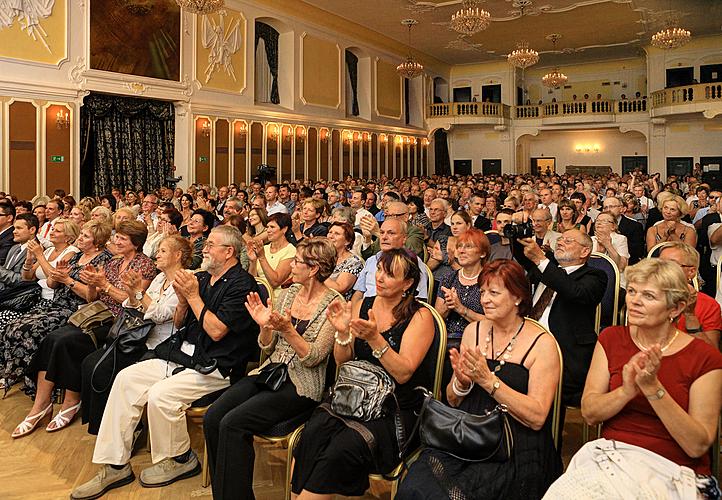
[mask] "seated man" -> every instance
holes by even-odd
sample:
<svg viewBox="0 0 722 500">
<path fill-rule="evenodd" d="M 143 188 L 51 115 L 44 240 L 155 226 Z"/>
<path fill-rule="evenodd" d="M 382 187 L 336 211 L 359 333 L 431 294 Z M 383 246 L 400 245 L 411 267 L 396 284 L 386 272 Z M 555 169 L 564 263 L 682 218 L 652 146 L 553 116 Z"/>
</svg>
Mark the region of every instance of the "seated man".
<svg viewBox="0 0 722 500">
<path fill-rule="evenodd" d="M 355 303 L 366 297 L 372 297 L 376 295 L 376 283 L 377 261 L 378 256 L 381 252 L 393 249 L 399 249 L 404 247 L 407 231 L 407 223 L 400 218 L 386 218 L 381 227 L 379 240 L 381 251 L 367 259 L 365 265 L 354 286 L 354 293 L 351 300 Z M 417 291 L 416 297 L 422 300 L 428 301 L 428 276 L 427 269 L 422 260 L 417 255 L 417 259 L 421 272 L 421 276 Z"/>
<path fill-rule="evenodd" d="M 256 352 L 256 340 L 259 329 L 246 310 L 245 305 L 247 294 L 259 291 L 256 282 L 239 264 L 238 255 L 243 245 L 238 228 L 225 225 L 212 230 L 203 251 L 202 272 L 177 271 L 173 285 L 180 300 L 173 319 L 178 332 L 154 349 L 155 358 L 142 361 L 121 371 L 114 382 L 100 427 L 92 460 L 102 466 L 96 476 L 73 491 L 70 497 L 75 500 L 96 498 L 108 490 L 133 482 L 134 474 L 129 463 L 134 433 L 146 401 L 153 466 L 142 471 L 140 477 L 141 486 L 150 487 L 161 486 L 200 473 L 200 464 L 191 447 L 186 425 L 185 411 L 193 402 L 205 395 L 229 387 L 231 374 L 243 374 L 247 363 Z"/>
<path fill-rule="evenodd" d="M 538 245 L 542 247 L 546 251 L 554 251 L 556 248 L 556 243 L 561 234 L 561 233 L 551 230 L 550 228 L 552 220 L 551 214 L 547 208 L 539 208 L 532 211 L 531 219 L 535 235 L 535 239 Z"/>
<path fill-rule="evenodd" d="M 364 238 L 361 247 L 361 254 L 362 258 L 367 259 L 375 255 L 381 250 L 379 238 L 380 230 L 378 223 L 372 216 L 368 215 L 361 219 L 360 227 Z M 424 238 L 423 230 L 412 224 L 407 224 L 406 238 L 403 246 L 413 252 L 418 256 L 423 256 Z M 409 217 L 409 208 L 405 203 L 399 202 L 392 202 L 387 205 L 385 217 L 388 219 L 398 219 L 406 222 Z"/>
<path fill-rule="evenodd" d="M 32 214 L 21 214 L 16 217 L 13 226 L 14 228 L 12 232 L 14 244 L 9 250 L 4 264 L 0 268 L 0 290 L 20 281 L 23 267 L 25 265 L 27 253 L 27 245 L 30 240 L 36 237 L 39 225 L 38 218 Z"/>
<path fill-rule="evenodd" d="M 592 240 L 588 235 L 575 228 L 564 232 L 557 242 L 557 246 L 552 258 L 548 257 L 533 238 L 523 239 L 512 242 L 514 257 L 528 272 L 530 282 L 535 286 L 532 312 L 528 315 L 548 328 L 558 341 L 563 355 L 563 379 L 562 400 L 564 405 L 579 406 L 585 381 L 597 339 L 595 328 L 596 309 L 605 292 L 608 279 L 605 272 L 586 265 L 592 250 Z"/>
<path fill-rule="evenodd" d="M 690 300 L 687 307 L 678 319 L 677 324 L 678 329 L 704 341 L 716 348 L 719 348 L 720 332 L 722 328 L 722 319 L 719 305 L 714 298 L 702 292 L 697 292 L 692 284 L 692 280 L 697 276 L 700 258 L 699 253 L 693 248 L 682 242 L 669 242 L 662 249 L 659 255 L 660 259 L 675 262 L 681 266 L 689 282 Z"/>
</svg>

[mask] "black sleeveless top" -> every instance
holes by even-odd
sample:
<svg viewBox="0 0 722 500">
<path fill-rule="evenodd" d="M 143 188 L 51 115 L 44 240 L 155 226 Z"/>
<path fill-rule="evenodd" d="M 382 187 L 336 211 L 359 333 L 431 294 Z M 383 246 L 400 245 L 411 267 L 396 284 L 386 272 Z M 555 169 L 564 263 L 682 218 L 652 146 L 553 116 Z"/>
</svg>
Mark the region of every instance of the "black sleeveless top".
<svg viewBox="0 0 722 500">
<path fill-rule="evenodd" d="M 402 384 L 396 383 L 395 393 L 401 410 L 415 410 L 420 408 L 423 398 L 422 392 L 413 389 L 421 385 L 431 391 L 433 387 L 435 368 L 435 355 L 434 342 L 416 371 L 406 383 Z M 399 322 L 386 331 L 380 333 L 388 343 L 391 349 L 399 353 L 402 337 L 411 320 L 410 317 L 408 320 Z M 366 341 L 356 338 L 354 345 L 354 351 L 357 360 L 364 360 L 383 368 L 381 362 L 373 356 L 371 348 Z M 375 297 L 368 297 L 363 299 L 359 315 L 361 319 L 368 319 L 368 312 L 374 303 Z M 415 304 L 417 311 L 421 306 Z"/>
</svg>

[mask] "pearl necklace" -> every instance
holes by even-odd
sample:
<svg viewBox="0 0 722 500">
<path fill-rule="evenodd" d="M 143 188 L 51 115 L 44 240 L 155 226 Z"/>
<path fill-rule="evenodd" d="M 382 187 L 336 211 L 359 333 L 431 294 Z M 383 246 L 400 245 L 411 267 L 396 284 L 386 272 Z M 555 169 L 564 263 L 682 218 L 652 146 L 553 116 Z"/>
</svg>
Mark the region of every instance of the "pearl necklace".
<svg viewBox="0 0 722 500">
<path fill-rule="evenodd" d="M 494 368 L 493 373 L 498 373 L 501 369 L 511 357 L 512 352 L 518 336 L 522 330 L 525 324 L 525 319 L 523 319 L 517 331 L 503 349 L 496 351 L 493 350 L 493 325 L 491 328 L 489 333 L 486 338 L 486 342 L 482 354 L 485 358 L 487 356 L 487 352 L 491 352 L 493 360 L 498 360 L 499 364 Z M 488 350 L 491 345 L 491 351 Z"/>
<path fill-rule="evenodd" d="M 460 269 L 460 276 L 466 280 L 473 281 L 473 280 L 477 280 L 479 276 L 481 273 L 481 271 L 475 275 L 470 277 L 466 276 L 465 272 L 464 274 L 464 268 Z"/>
</svg>

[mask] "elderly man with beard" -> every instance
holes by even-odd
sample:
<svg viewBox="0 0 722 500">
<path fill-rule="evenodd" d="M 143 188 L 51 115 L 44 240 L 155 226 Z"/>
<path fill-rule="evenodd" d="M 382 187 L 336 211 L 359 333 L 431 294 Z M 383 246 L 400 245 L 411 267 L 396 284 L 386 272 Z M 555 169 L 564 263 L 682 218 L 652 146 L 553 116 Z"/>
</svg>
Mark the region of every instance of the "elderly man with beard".
<svg viewBox="0 0 722 500">
<path fill-rule="evenodd" d="M 199 473 L 201 469 L 197 456 L 191 448 L 184 412 L 193 402 L 205 395 L 229 387 L 231 377 L 243 375 L 248 361 L 257 354 L 256 341 L 259 329 L 244 307 L 249 292 L 258 292 L 256 281 L 239 265 L 238 256 L 243 244 L 240 233 L 235 227 L 225 225 L 212 230 L 203 250 L 202 272 L 177 271 L 173 285 L 179 301 L 174 318 L 177 333 L 155 348 L 153 359 L 147 359 L 121 371 L 114 382 L 100 427 L 92 460 L 101 466 L 100 471 L 89 481 L 76 488 L 71 494 L 71 500 L 97 498 L 108 490 L 132 482 L 135 477 L 129 462 L 132 449 L 134 432 L 146 403 L 153 465 L 140 473 L 140 484 L 145 487 L 163 486 Z"/>
</svg>

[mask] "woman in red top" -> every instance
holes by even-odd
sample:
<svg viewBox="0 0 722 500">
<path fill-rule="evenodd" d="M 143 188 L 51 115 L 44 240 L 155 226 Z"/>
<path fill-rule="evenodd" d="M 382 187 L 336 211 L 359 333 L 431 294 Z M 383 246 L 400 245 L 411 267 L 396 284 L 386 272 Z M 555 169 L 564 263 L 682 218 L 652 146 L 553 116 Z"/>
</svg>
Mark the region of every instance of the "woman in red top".
<svg viewBox="0 0 722 500">
<path fill-rule="evenodd" d="M 582 414 L 589 425 L 604 423 L 601 437 L 644 448 L 679 465 L 688 467 L 697 473 L 697 488 L 718 488 L 715 482 L 699 477 L 711 474 L 709 449 L 717 435 L 717 427 L 722 397 L 722 354 L 711 346 L 677 329 L 674 322 L 685 309 L 689 296 L 686 278 L 679 264 L 658 259 L 647 259 L 625 270 L 628 284 L 626 299 L 629 326 L 607 328 L 600 336 L 595 349 L 582 400 Z"/>
</svg>

